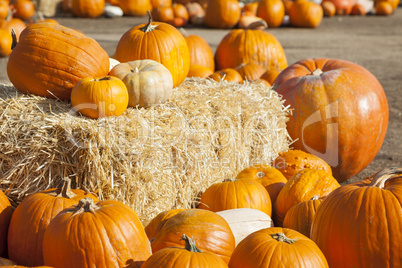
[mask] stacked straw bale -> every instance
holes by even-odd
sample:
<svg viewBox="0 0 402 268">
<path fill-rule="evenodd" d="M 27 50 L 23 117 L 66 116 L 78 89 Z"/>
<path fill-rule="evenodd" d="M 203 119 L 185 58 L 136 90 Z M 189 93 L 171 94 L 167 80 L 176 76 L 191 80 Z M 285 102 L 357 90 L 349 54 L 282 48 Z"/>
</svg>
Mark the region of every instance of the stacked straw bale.
<svg viewBox="0 0 402 268">
<path fill-rule="evenodd" d="M 19 93 L 12 85 L 0 85 L 0 171 L 1 187 L 16 204 L 25 196 L 58 185 L 63 177 L 70 177 L 74 186 L 97 194 L 100 199 L 115 199 L 123 202 L 133 208 L 145 224 L 161 211 L 177 208 L 188 208 L 194 206 L 199 195 L 210 185 L 228 178 L 234 178 L 239 171 L 252 164 L 270 163 L 280 152 L 288 150 L 290 141 L 286 128 L 288 110 L 283 105 L 283 100 L 275 91 L 260 84 L 252 83 L 240 84 L 193 78 L 185 80 L 183 84 L 176 88 L 170 100 L 164 104 L 145 109 L 129 108 L 122 116 L 95 120 L 76 114 L 70 103 Z"/>
</svg>

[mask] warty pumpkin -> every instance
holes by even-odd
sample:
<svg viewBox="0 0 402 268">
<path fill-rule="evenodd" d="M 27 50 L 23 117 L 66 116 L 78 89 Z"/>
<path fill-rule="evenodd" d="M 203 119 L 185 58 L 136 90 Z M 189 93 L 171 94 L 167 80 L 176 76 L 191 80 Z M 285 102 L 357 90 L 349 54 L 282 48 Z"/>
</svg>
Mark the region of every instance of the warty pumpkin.
<svg viewBox="0 0 402 268">
<path fill-rule="evenodd" d="M 285 8 L 284 4 L 282 0 L 262 0 L 260 1 L 259 2 L 258 7 L 256 12 L 257 16 L 265 20 L 268 25 L 268 27 L 277 27 L 281 26 L 283 20 L 285 15 Z"/>
<path fill-rule="evenodd" d="M 0 192 L 0 256 L 2 257 L 6 257 L 7 255 L 7 237 L 9 226 L 13 211 L 13 209 L 7 197 L 1 189 Z"/>
<path fill-rule="evenodd" d="M 126 86 L 128 93 L 128 105 L 132 107 L 147 107 L 163 103 L 169 99 L 173 90 L 173 79 L 169 70 L 162 64 L 153 60 L 136 60 L 118 64 L 109 72 L 110 75 L 119 78 Z"/>
<path fill-rule="evenodd" d="M 321 59 L 305 59 L 291 65 L 278 76 L 274 84 L 274 88 L 285 100 L 284 105 L 294 110 L 287 123 L 287 129 L 292 139 L 297 141 L 291 145 L 296 149 L 302 150 L 320 157 L 332 167 L 334 177 L 340 182 L 348 179 L 357 174 L 367 166 L 374 158 L 380 149 L 385 137 L 388 124 L 389 113 L 387 99 L 383 88 L 375 76 L 362 66 L 345 60 L 320 58 Z"/>
<path fill-rule="evenodd" d="M 185 248 L 177 247 L 169 247 L 158 251 L 148 258 L 145 262 L 141 267 L 144 268 L 153 268 L 157 267 L 170 268 L 177 268 L 179 267 L 184 268 L 188 267 L 207 268 L 223 268 L 228 267 L 226 263 L 219 257 L 215 254 L 207 251 L 202 251 L 198 249 L 194 240 L 183 234 L 181 239 L 185 241 Z"/>
<path fill-rule="evenodd" d="M 204 21 L 206 26 L 212 28 L 225 29 L 229 29 L 234 27 L 238 22 L 240 18 L 241 14 L 241 8 L 238 0 L 216 0 L 212 1 L 209 1 L 205 14 Z"/>
<path fill-rule="evenodd" d="M 10 55 L 7 65 L 7 73 L 11 83 L 21 92 L 65 100 L 70 100 L 71 91 L 75 84 L 80 80 L 87 77 L 102 77 L 108 74 L 109 66 L 109 57 L 106 51 L 100 46 L 98 42 L 75 30 L 53 23 L 42 22 L 30 25 L 23 31 L 17 44 Z"/>
<path fill-rule="evenodd" d="M 342 186 L 328 195 L 318 208 L 311 227 L 311 239 L 316 242 L 325 255 L 331 267 L 402 267 L 402 230 L 402 168 L 387 168 L 364 180 Z"/>
<path fill-rule="evenodd" d="M 105 4 L 105 0 L 72 0 L 71 7 L 71 13 L 77 17 L 88 18 L 94 18 L 98 17 L 104 13 Z"/>
<path fill-rule="evenodd" d="M 128 267 L 140 267 L 145 260 L 151 256 L 151 249 L 150 244 L 143 227 L 135 211 L 126 205 L 118 201 L 110 200 L 95 202 L 89 198 L 85 198 L 80 200 L 77 205 L 67 208 L 60 212 L 50 223 L 44 234 L 43 245 L 43 257 L 46 265 L 63 268 L 80 267 Z"/>
<path fill-rule="evenodd" d="M 296 231 L 286 228 L 273 227 L 260 230 L 253 233 L 248 236 L 241 241 L 234 251 L 230 260 L 229 268 L 285 267 L 306 268 L 312 267 L 317 268 L 328 268 L 328 263 L 324 255 L 318 246 L 310 239 Z"/>
<path fill-rule="evenodd" d="M 186 41 L 180 32 L 174 26 L 161 22 L 152 22 L 152 17 L 150 12 L 148 12 L 149 18 L 148 23 L 136 26 L 127 31 L 120 39 L 117 45 L 115 57 L 118 61 L 123 62 L 146 59 L 150 59 L 158 62 L 162 64 L 171 72 L 173 80 L 173 88 L 181 84 L 187 76 L 190 65 L 190 59 L 189 50 Z"/>
<path fill-rule="evenodd" d="M 10 259 L 21 265 L 32 266 L 44 265 L 42 244 L 44 233 L 52 219 L 62 210 L 73 205 L 77 204 L 79 200 L 85 197 L 91 198 L 97 201 L 97 197 L 80 189 L 71 189 L 71 183 L 70 179 L 64 179 L 62 185 L 57 188 L 53 188 L 27 196 L 22 201 L 17 207 L 12 216 L 8 233 L 8 254 Z"/>
</svg>

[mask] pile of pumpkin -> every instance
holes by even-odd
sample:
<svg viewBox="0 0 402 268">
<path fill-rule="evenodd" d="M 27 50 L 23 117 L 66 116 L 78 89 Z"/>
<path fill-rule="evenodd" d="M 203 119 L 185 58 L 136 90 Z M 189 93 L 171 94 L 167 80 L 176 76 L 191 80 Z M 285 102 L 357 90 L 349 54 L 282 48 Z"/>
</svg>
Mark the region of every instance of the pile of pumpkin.
<svg viewBox="0 0 402 268">
<path fill-rule="evenodd" d="M 385 169 L 362 181 L 341 186 L 332 175 L 330 166 L 323 160 L 310 154 L 295 150 L 282 153 L 271 165 L 255 165 L 242 170 L 235 179 L 215 183 L 205 190 L 200 197 L 198 208 L 186 209 L 174 209 L 162 212 L 144 226 L 139 220 L 135 211 L 122 203 L 111 200 L 98 201 L 93 194 L 71 188 L 69 179 L 65 179 L 60 187 L 28 196 L 13 210 L 6 196 L 0 190 L 0 253 L 2 257 L 0 266 L 12 267 L 16 265 L 58 267 L 247 267 L 269 267 L 278 263 L 286 267 L 399 267 L 402 263 L 401 251 L 402 201 L 402 168 Z"/>
</svg>

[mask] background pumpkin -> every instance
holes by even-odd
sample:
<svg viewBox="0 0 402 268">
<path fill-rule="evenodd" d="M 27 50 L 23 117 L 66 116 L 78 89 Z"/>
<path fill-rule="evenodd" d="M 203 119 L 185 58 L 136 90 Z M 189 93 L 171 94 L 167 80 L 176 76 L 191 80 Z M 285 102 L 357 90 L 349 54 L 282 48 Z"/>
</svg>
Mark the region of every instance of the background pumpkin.
<svg viewBox="0 0 402 268">
<path fill-rule="evenodd" d="M 257 16 L 265 20 L 268 25 L 268 27 L 279 27 L 282 23 L 283 19 L 285 15 L 285 8 L 284 4 L 282 0 L 260 0 L 258 6 L 256 13 Z"/>
<path fill-rule="evenodd" d="M 8 56 L 12 52 L 11 48 L 13 40 L 11 34 L 7 31 L 5 29 L 1 29 L 0 27 L 0 57 L 4 57 Z"/>
<path fill-rule="evenodd" d="M 241 12 L 241 8 L 240 8 L 238 0 L 216 0 L 212 1 L 209 1 L 208 6 L 205 13 L 204 21 L 206 26 L 212 28 L 217 28 L 221 29 L 232 28 L 237 24 L 240 18 Z"/>
<path fill-rule="evenodd" d="M 118 1 L 118 5 L 123 11 L 124 15 L 129 16 L 142 16 L 146 15 L 148 11 L 152 10 L 152 7 L 151 0 L 120 0 Z"/>
<path fill-rule="evenodd" d="M 323 17 L 323 11 L 322 7 L 318 4 L 314 2 L 307 0 L 296 0 L 292 5 L 289 10 L 289 14 L 290 24 L 297 27 L 313 28 L 317 27 L 321 24 Z"/>
<path fill-rule="evenodd" d="M 186 41 L 189 50 L 190 56 L 190 65 L 200 65 L 209 68 L 213 73 L 215 70 L 214 55 L 210 46 L 206 40 L 200 36 L 192 34 L 190 35 L 183 29 L 180 30 L 183 35 Z"/>
<path fill-rule="evenodd" d="M 105 0 L 72 0 L 71 7 L 71 13 L 78 17 L 96 18 L 103 14 L 105 6 Z"/>
<path fill-rule="evenodd" d="M 224 68 L 226 69 L 219 70 L 210 75 L 209 77 L 218 82 L 222 81 L 226 81 L 242 83 L 243 82 L 243 78 L 242 77 L 237 70 L 236 70 L 232 68 Z"/>
<path fill-rule="evenodd" d="M 372 161 L 380 149 L 386 134 L 389 113 L 387 100 L 383 88 L 375 76 L 362 66 L 345 60 L 320 58 L 322 59 L 307 59 L 294 63 L 281 73 L 274 82 L 274 89 L 285 98 L 285 106 L 290 105 L 294 110 L 287 125 L 287 129 L 292 139 L 297 141 L 293 144 L 293 148 L 309 152 L 318 156 L 331 165 L 334 177 L 340 182 L 348 179 L 360 172 Z"/>
</svg>

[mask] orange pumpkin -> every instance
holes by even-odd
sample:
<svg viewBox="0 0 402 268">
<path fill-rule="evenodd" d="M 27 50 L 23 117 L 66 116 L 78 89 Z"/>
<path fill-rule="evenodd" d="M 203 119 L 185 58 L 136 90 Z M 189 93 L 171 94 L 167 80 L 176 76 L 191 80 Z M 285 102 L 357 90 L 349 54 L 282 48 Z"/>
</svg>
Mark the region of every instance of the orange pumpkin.
<svg viewBox="0 0 402 268">
<path fill-rule="evenodd" d="M 279 75 L 275 81 L 274 88 L 285 100 L 285 106 L 289 105 L 294 110 L 287 125 L 287 129 L 293 140 L 299 139 L 291 145 L 296 149 L 298 149 L 315 154 L 332 166 L 334 177 L 340 182 L 348 179 L 360 172 L 372 161 L 381 147 L 387 130 L 389 113 L 387 100 L 383 88 L 375 76 L 362 66 L 345 60 L 321 58 L 323 59 L 308 59 L 297 62 L 290 66 Z"/>
<path fill-rule="evenodd" d="M 283 228 L 289 228 L 295 230 L 308 237 L 310 237 L 310 231 L 313 220 L 317 210 L 319 206 L 323 201 L 326 198 L 324 197 L 319 198 L 319 196 L 315 194 L 310 200 L 304 201 L 296 205 L 291 207 L 287 212 L 284 219 L 283 224 Z"/>
<path fill-rule="evenodd" d="M 11 218 L 13 211 L 13 209 L 7 197 L 1 189 L 0 191 L 0 256 L 4 257 L 7 256 L 7 235 Z"/>
<path fill-rule="evenodd" d="M 201 196 L 198 208 L 205 209 L 215 212 L 232 209 L 241 208 L 250 208 L 259 210 L 264 212 L 271 217 L 272 209 L 272 205 L 271 200 L 267 191 L 261 183 L 253 179 L 244 179 L 246 178 L 240 180 L 226 181 L 213 184 L 207 188 Z"/>
<path fill-rule="evenodd" d="M 289 10 L 289 19 L 291 25 L 297 27 L 314 28 L 318 27 L 321 23 L 323 16 L 323 10 L 320 5 L 310 1 L 306 0 L 296 0 L 293 4 Z"/>
<path fill-rule="evenodd" d="M 244 169 L 237 174 L 236 179 L 243 179 L 247 178 L 250 179 L 254 179 L 260 182 L 265 188 L 268 192 L 271 200 L 271 203 L 274 204 L 279 193 L 285 184 L 286 184 L 287 180 L 279 170 L 271 166 L 267 165 L 254 165 Z"/>
<path fill-rule="evenodd" d="M 156 8 L 168 6 L 172 6 L 172 0 L 151 0 L 151 4 L 153 8 Z"/>
<path fill-rule="evenodd" d="M 322 1 L 321 6 L 323 10 L 323 15 L 327 17 L 331 17 L 335 15 L 336 13 L 336 7 L 334 3 L 330 1 L 324 0 L 326 1 Z"/>
<path fill-rule="evenodd" d="M 70 183 L 70 179 L 64 179 L 62 186 L 58 188 L 53 188 L 27 196 L 17 207 L 12 216 L 8 233 L 8 252 L 9 258 L 19 264 L 29 266 L 36 266 L 44 264 L 43 257 L 43 251 L 42 244 L 44 233 L 52 219 L 62 210 L 73 205 L 77 204 L 80 199 L 87 197 L 97 200 L 96 196 L 79 189 L 71 189 Z"/>
<path fill-rule="evenodd" d="M 367 11 L 363 5 L 361 4 L 355 4 L 352 8 L 351 15 L 357 15 L 361 16 L 362 15 L 366 15 Z"/>
<path fill-rule="evenodd" d="M 197 243 L 198 248 L 202 251 L 208 251 L 218 255 L 220 257 L 228 264 L 231 255 L 235 247 L 235 239 L 229 225 L 223 217 L 211 211 L 200 209 L 188 209 L 178 213 L 171 217 L 164 223 L 162 228 L 154 236 L 150 238 L 153 253 L 167 247 L 183 247 L 186 243 L 180 239 L 182 234 L 184 233 L 193 238 Z"/>
<path fill-rule="evenodd" d="M 106 0 L 72 0 L 71 7 L 71 13 L 77 17 L 90 18 L 94 18 L 98 17 L 104 13 L 105 1 Z"/>
<path fill-rule="evenodd" d="M 204 66 L 200 65 L 190 65 L 190 69 L 188 74 L 187 77 L 195 77 L 206 78 L 213 74 L 213 71 L 210 69 Z"/>
<path fill-rule="evenodd" d="M 132 267 L 140 267 L 144 261 L 152 255 L 150 244 L 143 227 L 135 211 L 129 207 L 118 201 L 112 200 L 101 201 L 95 203 L 91 198 L 84 198 L 79 201 L 78 205 L 67 208 L 59 213 L 50 223 L 44 235 L 43 244 L 43 256 L 45 264 L 61 268 L 82 267 L 127 267 L 128 263 Z"/>
<path fill-rule="evenodd" d="M 300 171 L 306 168 L 323 170 L 332 175 L 332 169 L 325 161 L 318 157 L 314 155 L 298 150 L 289 150 L 284 152 L 279 153 L 278 157 L 274 159 L 274 167 L 278 169 L 285 177 L 287 180 Z"/>
<path fill-rule="evenodd" d="M 331 1 L 335 6 L 337 15 L 349 15 L 351 12 L 353 5 L 356 4 L 356 0 L 323 0 L 326 1 Z"/>
<path fill-rule="evenodd" d="M 268 25 L 268 27 L 277 27 L 281 26 L 282 23 L 285 15 L 285 8 L 284 4 L 282 0 L 261 0 L 259 3 L 257 10 L 257 16 L 265 20 Z"/>
<path fill-rule="evenodd" d="M 87 77 L 101 77 L 107 75 L 109 68 L 109 57 L 106 51 L 94 40 L 75 30 L 53 23 L 35 23 L 27 27 L 21 36 L 20 40 L 11 53 L 7 65 L 7 73 L 10 80 L 17 89 L 24 93 L 31 93 L 37 95 L 66 100 L 70 99 L 71 91 L 75 84 L 81 79 Z"/>
<path fill-rule="evenodd" d="M 160 213 L 149 222 L 145 227 L 145 231 L 149 239 L 153 238 L 161 230 L 168 219 L 181 212 L 187 209 L 172 209 L 170 210 L 164 211 Z"/>
<path fill-rule="evenodd" d="M 282 71 L 278 69 L 269 69 L 264 73 L 262 74 L 260 78 L 265 80 L 271 84 L 271 85 L 275 83 L 274 82 L 276 78 L 279 74 Z"/>
<path fill-rule="evenodd" d="M 30 0 L 16 0 L 13 4 L 13 5 L 15 12 L 13 16 L 17 18 L 19 18 L 23 20 L 27 20 L 31 18 L 35 13 L 35 7 L 32 1 Z"/>
<path fill-rule="evenodd" d="M 190 65 L 190 59 L 189 50 L 186 41 L 180 32 L 174 27 L 166 23 L 160 22 L 152 22 L 152 18 L 149 11 L 149 19 L 148 23 L 136 26 L 127 31 L 120 39 L 117 45 L 115 57 L 118 61 L 123 62 L 146 59 L 150 59 L 158 62 L 162 64 L 171 72 L 173 80 L 173 88 L 181 84 L 187 76 Z"/>
<path fill-rule="evenodd" d="M 243 78 L 242 77 L 238 71 L 232 68 L 228 68 L 220 70 L 219 70 L 210 75 L 209 77 L 214 80 L 218 82 L 223 81 L 227 81 L 241 83 L 243 82 Z"/>
<path fill-rule="evenodd" d="M 190 65 L 200 65 L 210 69 L 213 72 L 215 69 L 214 55 L 210 46 L 206 40 L 200 36 L 192 34 L 190 36 L 183 28 L 181 31 L 186 41 L 190 54 Z"/>
<path fill-rule="evenodd" d="M 165 6 L 161 7 L 153 8 L 151 13 L 154 20 L 155 21 L 163 22 L 171 24 L 173 24 L 174 16 L 174 12 L 172 7 L 170 6 Z"/>
<path fill-rule="evenodd" d="M 152 10 L 152 7 L 151 0 L 120 0 L 118 1 L 118 5 L 123 11 L 124 15 L 129 16 L 142 16 L 146 15 L 148 11 Z"/>
<path fill-rule="evenodd" d="M 245 62 L 250 62 L 261 65 L 267 69 L 271 69 L 275 68 L 279 69 L 283 69 L 287 67 L 287 60 L 282 46 L 278 40 L 271 34 L 265 31 L 259 30 L 254 30 L 234 29 L 224 36 L 218 45 L 215 53 L 216 67 L 218 70 L 228 68 L 235 68 Z"/>
<path fill-rule="evenodd" d="M 246 63 L 243 63 L 238 66 L 235 68 L 239 73 L 242 76 L 243 80 L 254 81 L 259 79 L 266 70 L 263 66 L 250 62 Z"/>
<path fill-rule="evenodd" d="M 5 20 L 10 12 L 11 12 L 10 7 L 8 2 L 4 1 L 0 1 L 0 20 Z"/>
<path fill-rule="evenodd" d="M 204 252 L 197 248 L 196 243 L 194 240 L 183 234 L 181 239 L 186 243 L 184 248 L 174 247 L 169 247 L 158 251 L 146 260 L 146 262 L 140 267 L 145 268 L 149 268 L 162 267 L 166 268 L 189 267 L 194 267 L 192 266 L 202 267 L 227 268 L 227 264 L 219 257 L 217 255 L 207 251 Z"/>
<path fill-rule="evenodd" d="M 391 4 L 389 2 L 384 1 L 377 3 L 375 6 L 375 14 L 378 15 L 382 15 L 386 16 L 391 15 L 394 11 Z"/>
<path fill-rule="evenodd" d="M 183 4 L 178 3 L 174 3 L 172 6 L 174 17 L 172 24 L 173 25 L 176 27 L 181 27 L 186 26 L 189 20 L 189 16 L 188 12 L 186 8 Z"/>
<path fill-rule="evenodd" d="M 206 26 L 211 28 L 228 29 L 233 28 L 238 22 L 240 18 L 241 14 L 241 9 L 238 0 L 215 0 L 213 1 L 209 1 L 208 6 L 205 13 L 205 18 L 204 18 Z"/>
<path fill-rule="evenodd" d="M 26 28 L 26 24 L 21 19 L 13 17 L 11 12 L 9 12 L 5 20 L 0 20 L 0 27 L 1 29 L 5 29 L 9 34 L 13 29 L 16 35 L 16 40 L 19 41 L 19 38 L 22 31 Z"/>
<path fill-rule="evenodd" d="M 402 234 L 401 230 L 402 224 L 402 168 L 391 168 L 383 170 L 364 180 L 342 186 L 328 195 L 318 208 L 311 227 L 311 238 L 321 249 L 327 258 L 330 267 L 402 267 L 402 260 L 401 256 L 402 248 Z"/>
<path fill-rule="evenodd" d="M 324 255 L 318 246 L 312 240 L 293 230 L 285 228 L 274 227 L 272 228 L 267 228 L 254 232 L 242 240 L 235 249 L 233 253 L 229 264 L 229 268 L 245 268 L 268 267 L 293 267 L 306 268 L 310 267 L 319 268 L 328 268 L 328 263 Z"/>
<path fill-rule="evenodd" d="M 388 2 L 392 7 L 394 11 L 398 6 L 400 2 L 400 0 L 374 0 L 374 5 L 375 7 L 378 3 L 383 2 Z"/>
<path fill-rule="evenodd" d="M 291 207 L 309 199 L 316 195 L 322 197 L 327 195 L 340 186 L 338 182 L 328 173 L 322 170 L 310 169 L 304 169 L 297 173 L 291 178 L 287 182 L 278 195 L 273 207 L 273 219 L 276 226 L 283 226 L 283 222 L 286 214 Z"/>
<path fill-rule="evenodd" d="M 12 48 L 13 39 L 10 33 L 5 30 L 0 28 L 0 57 L 5 57 L 12 53 L 11 46 Z"/>
</svg>

